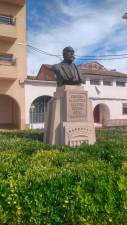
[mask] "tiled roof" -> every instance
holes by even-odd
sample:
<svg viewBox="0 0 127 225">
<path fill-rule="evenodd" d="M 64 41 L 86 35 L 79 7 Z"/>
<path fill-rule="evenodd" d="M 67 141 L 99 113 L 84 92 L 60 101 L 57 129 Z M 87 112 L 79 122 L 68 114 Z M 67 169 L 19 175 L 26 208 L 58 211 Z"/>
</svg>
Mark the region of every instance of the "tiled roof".
<svg viewBox="0 0 127 225">
<path fill-rule="evenodd" d="M 127 77 L 127 74 L 122 73 L 117 71 L 111 70 L 107 71 L 109 70 L 98 70 L 86 69 L 82 69 L 80 70 L 82 74 L 83 75 L 87 75 L 85 76 L 89 75 L 93 75 L 106 76 L 121 77 Z"/>
<path fill-rule="evenodd" d="M 93 63 L 81 64 L 78 66 L 83 76 L 84 74 L 84 76 L 87 75 L 85 76 L 89 75 L 93 75 L 106 76 L 121 77 L 127 77 L 127 74 L 122 73 L 115 70 L 109 70 L 99 63 L 97 62 L 91 62 Z"/>
<path fill-rule="evenodd" d="M 44 63 L 41 67 L 37 76 L 36 79 L 41 80 L 50 81 L 54 81 L 55 79 L 55 74 L 52 69 L 52 65 L 45 64 Z"/>
<path fill-rule="evenodd" d="M 81 72 L 84 78 L 85 77 L 93 75 L 102 76 L 121 77 L 126 77 L 127 79 L 127 74 L 119 72 L 115 70 L 109 70 L 104 67 L 104 66 L 97 62 L 94 62 L 90 63 L 77 65 Z M 36 78 L 34 79 L 38 80 L 51 81 L 55 81 L 55 74 L 53 70 L 52 71 L 52 67 L 53 65 L 46 64 L 42 64 L 42 65 Z"/>
</svg>

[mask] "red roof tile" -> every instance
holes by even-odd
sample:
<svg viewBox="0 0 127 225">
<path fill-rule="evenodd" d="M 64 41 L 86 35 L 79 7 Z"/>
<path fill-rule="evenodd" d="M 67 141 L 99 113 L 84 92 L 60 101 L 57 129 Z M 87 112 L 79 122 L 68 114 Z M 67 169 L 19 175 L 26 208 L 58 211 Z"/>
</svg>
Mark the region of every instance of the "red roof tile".
<svg viewBox="0 0 127 225">
<path fill-rule="evenodd" d="M 104 67 L 104 66 L 97 62 L 94 62 L 90 63 L 77 65 L 81 72 L 83 76 L 92 75 L 106 76 L 121 77 L 127 77 L 127 74 L 119 72 L 118 72 L 115 70 L 109 70 Z M 53 65 L 46 64 L 42 64 L 41 68 L 40 69 L 36 78 L 36 80 L 53 81 L 57 80 L 55 78 L 55 74 L 53 70 L 52 71 L 52 67 Z"/>
</svg>

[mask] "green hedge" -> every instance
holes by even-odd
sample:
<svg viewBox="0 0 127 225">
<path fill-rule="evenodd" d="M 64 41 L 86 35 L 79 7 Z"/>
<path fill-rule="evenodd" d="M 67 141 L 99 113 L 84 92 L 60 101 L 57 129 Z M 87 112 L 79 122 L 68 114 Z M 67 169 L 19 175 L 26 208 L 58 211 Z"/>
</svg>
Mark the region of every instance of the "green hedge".
<svg viewBox="0 0 127 225">
<path fill-rule="evenodd" d="M 97 144 L 92 146 L 84 145 L 78 148 L 71 148 L 67 146 L 62 148 L 58 148 L 46 145 L 45 146 L 41 140 L 43 134 L 39 131 L 17 131 L 13 132 L 1 132 L 0 135 L 0 225 L 111 225 L 127 225 L 127 133 L 111 131 L 97 131 Z"/>
</svg>

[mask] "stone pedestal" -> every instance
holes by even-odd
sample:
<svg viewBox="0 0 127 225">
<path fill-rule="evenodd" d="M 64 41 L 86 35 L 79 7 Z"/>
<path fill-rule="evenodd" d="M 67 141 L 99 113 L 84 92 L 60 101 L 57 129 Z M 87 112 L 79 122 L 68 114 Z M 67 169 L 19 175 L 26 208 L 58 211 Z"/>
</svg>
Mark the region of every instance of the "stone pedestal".
<svg viewBox="0 0 127 225">
<path fill-rule="evenodd" d="M 62 145 L 79 146 L 83 143 L 94 144 L 96 140 L 95 135 L 95 130 L 94 126 L 92 109 L 91 102 L 88 98 L 87 92 L 86 92 L 82 86 L 78 86 L 66 85 L 67 86 L 57 87 L 57 88 L 53 98 L 49 101 L 48 105 L 46 118 L 45 123 L 44 143 L 60 146 Z"/>
</svg>

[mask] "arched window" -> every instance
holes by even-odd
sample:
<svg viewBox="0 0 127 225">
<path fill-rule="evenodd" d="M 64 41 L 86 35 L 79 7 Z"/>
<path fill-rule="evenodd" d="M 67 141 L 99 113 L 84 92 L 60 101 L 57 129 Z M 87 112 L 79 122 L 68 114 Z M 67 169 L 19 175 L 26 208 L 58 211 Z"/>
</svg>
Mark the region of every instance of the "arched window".
<svg viewBox="0 0 127 225">
<path fill-rule="evenodd" d="M 43 123 L 44 121 L 45 114 L 47 110 L 47 105 L 48 101 L 52 98 L 49 96 L 41 96 L 37 98 L 33 101 L 33 102 L 30 108 L 30 124 L 37 123 Z"/>
</svg>

